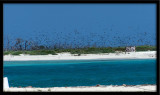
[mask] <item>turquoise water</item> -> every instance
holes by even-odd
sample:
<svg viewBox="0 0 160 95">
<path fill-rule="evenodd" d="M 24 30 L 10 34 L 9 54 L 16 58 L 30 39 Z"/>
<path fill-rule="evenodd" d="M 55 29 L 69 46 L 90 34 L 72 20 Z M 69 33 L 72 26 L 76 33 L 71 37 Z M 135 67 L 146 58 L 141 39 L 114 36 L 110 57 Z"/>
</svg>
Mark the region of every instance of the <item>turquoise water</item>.
<svg viewBox="0 0 160 95">
<path fill-rule="evenodd" d="M 125 84 L 130 85 L 151 84 L 156 84 L 156 60 L 154 59 L 147 59 L 143 60 L 142 59 L 138 60 L 83 60 L 55 61 L 4 61 L 3 70 L 3 75 L 4 77 L 8 77 L 10 87 L 20 87 L 18 86 L 24 87 L 28 86 L 39 87 L 50 87 L 81 86 L 94 86 L 98 84 L 103 85 L 120 85 Z"/>
</svg>

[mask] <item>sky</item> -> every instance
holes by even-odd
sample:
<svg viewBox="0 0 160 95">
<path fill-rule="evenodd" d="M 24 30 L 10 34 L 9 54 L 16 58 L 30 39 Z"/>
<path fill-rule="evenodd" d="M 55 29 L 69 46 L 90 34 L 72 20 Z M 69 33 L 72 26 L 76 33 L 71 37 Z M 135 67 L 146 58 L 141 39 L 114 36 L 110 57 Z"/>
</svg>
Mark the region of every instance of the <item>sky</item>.
<svg viewBox="0 0 160 95">
<path fill-rule="evenodd" d="M 44 44 L 44 45 L 48 44 L 63 43 L 73 44 L 85 46 L 85 45 L 92 44 L 96 43 L 96 45 L 109 47 L 107 46 L 115 47 L 128 45 L 132 46 L 143 45 L 156 45 L 156 4 L 3 4 L 3 28 L 4 44 L 6 44 L 6 39 L 7 35 L 13 42 L 17 38 L 21 38 L 25 40 L 38 40 L 42 42 L 39 44 Z M 45 38 L 46 42 L 43 41 Z"/>
</svg>

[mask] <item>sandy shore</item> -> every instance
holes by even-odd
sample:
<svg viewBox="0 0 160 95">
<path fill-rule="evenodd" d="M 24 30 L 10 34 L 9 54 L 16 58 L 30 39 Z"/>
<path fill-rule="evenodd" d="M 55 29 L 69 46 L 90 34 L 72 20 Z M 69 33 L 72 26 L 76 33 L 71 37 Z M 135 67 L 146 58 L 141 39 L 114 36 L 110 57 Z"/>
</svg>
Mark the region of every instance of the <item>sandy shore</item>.
<svg viewBox="0 0 160 95">
<path fill-rule="evenodd" d="M 146 51 L 144 52 L 129 52 L 125 54 L 125 52 L 117 53 L 112 53 L 94 54 L 83 54 L 80 56 L 75 55 L 68 53 L 60 53 L 57 55 L 24 55 L 22 54 L 18 56 L 8 55 L 3 56 L 3 60 L 6 61 L 23 61 L 40 60 L 84 60 L 103 59 L 107 60 L 112 59 L 155 59 L 156 57 L 156 51 Z M 112 86 L 99 86 L 97 87 L 93 86 L 75 87 L 60 87 L 42 88 L 18 88 L 14 87 L 12 88 L 4 89 L 5 92 L 41 92 L 51 92 L 49 91 L 58 92 L 97 92 L 95 91 L 100 92 L 155 92 L 156 90 L 156 85 L 145 85 L 127 86 L 114 86 L 110 85 Z"/>
<path fill-rule="evenodd" d="M 156 92 L 156 85 L 144 85 L 128 86 L 114 86 L 110 85 L 112 86 L 101 86 L 97 87 L 93 86 L 75 87 L 60 87 L 44 88 L 15 88 L 17 87 L 5 89 L 2 91 L 7 92 Z"/>
<path fill-rule="evenodd" d="M 81 56 L 73 55 L 75 54 L 65 53 L 58 53 L 58 55 L 49 55 L 51 54 L 47 55 L 25 55 L 23 54 L 15 56 L 16 55 L 12 56 L 14 55 L 7 55 L 3 56 L 3 60 L 6 61 L 24 61 L 39 60 L 82 60 L 97 59 L 107 59 L 105 60 L 110 59 L 149 59 L 156 58 L 156 51 L 145 51 L 143 52 L 129 52 L 125 54 L 125 52 L 117 53 L 110 53 L 94 54 L 82 54 Z"/>
</svg>

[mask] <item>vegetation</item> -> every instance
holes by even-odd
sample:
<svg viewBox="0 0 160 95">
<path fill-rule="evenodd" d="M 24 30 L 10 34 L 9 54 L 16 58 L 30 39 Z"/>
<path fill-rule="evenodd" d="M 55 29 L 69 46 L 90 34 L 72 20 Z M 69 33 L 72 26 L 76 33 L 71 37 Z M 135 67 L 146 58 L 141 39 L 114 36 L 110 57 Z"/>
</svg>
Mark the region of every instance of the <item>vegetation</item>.
<svg viewBox="0 0 160 95">
<path fill-rule="evenodd" d="M 136 51 L 148 51 L 148 50 L 152 51 L 156 51 L 156 47 L 154 46 L 148 46 L 144 45 L 146 46 L 138 46 L 136 47 Z"/>
<path fill-rule="evenodd" d="M 87 48 L 77 48 L 77 49 L 75 48 L 71 49 L 73 48 L 69 49 L 59 49 L 45 50 L 46 49 L 40 50 L 36 50 L 24 51 L 26 50 L 22 51 L 18 50 L 19 51 L 4 51 L 4 55 L 9 55 L 7 54 L 16 55 L 23 54 L 38 55 L 46 55 L 50 54 L 55 55 L 58 53 L 65 52 L 70 52 L 72 54 L 78 54 L 79 57 L 81 54 L 91 54 L 106 53 L 114 53 L 116 51 L 120 51 L 125 52 L 125 47 L 105 47 L 107 48 L 103 47 L 99 48 L 93 47 L 89 47 Z M 156 49 L 156 47 L 154 46 L 137 46 L 136 49 L 136 51 L 146 51 L 150 50 L 151 51 L 155 51 Z"/>
<path fill-rule="evenodd" d="M 56 52 L 53 50 L 34 50 L 32 51 L 4 51 L 4 55 L 9 55 L 7 54 L 16 55 L 23 54 L 36 55 L 48 55 L 49 54 L 56 55 Z"/>
</svg>

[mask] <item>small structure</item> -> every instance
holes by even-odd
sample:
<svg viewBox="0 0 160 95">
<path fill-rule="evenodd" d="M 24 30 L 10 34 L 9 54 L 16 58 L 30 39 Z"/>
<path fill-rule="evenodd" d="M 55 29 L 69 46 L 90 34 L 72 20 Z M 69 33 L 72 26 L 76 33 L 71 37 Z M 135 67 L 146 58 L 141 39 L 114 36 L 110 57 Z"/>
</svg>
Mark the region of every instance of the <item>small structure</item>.
<svg viewBox="0 0 160 95">
<path fill-rule="evenodd" d="M 128 52 L 135 52 L 136 51 L 136 47 L 134 46 L 132 47 L 131 45 L 130 47 L 126 47 L 125 51 Z"/>
<path fill-rule="evenodd" d="M 8 78 L 6 77 L 4 77 L 3 80 L 3 89 L 9 88 Z"/>
</svg>

